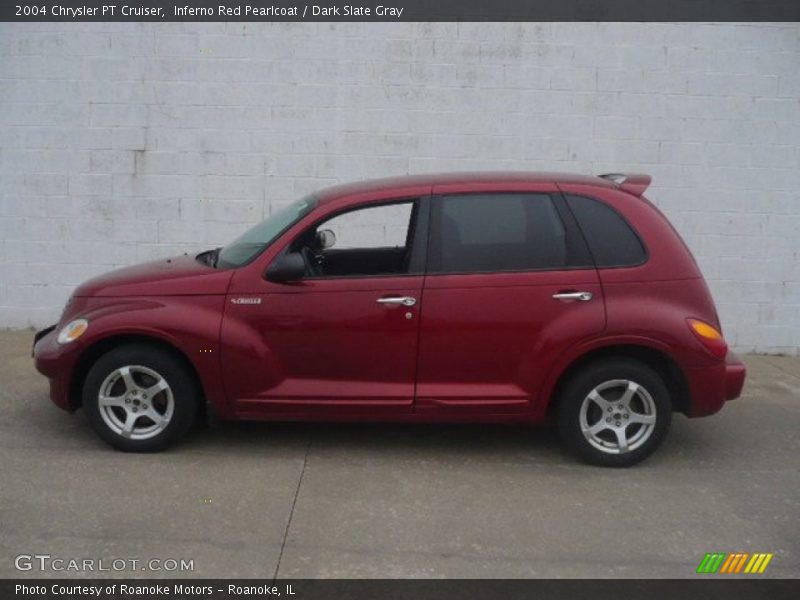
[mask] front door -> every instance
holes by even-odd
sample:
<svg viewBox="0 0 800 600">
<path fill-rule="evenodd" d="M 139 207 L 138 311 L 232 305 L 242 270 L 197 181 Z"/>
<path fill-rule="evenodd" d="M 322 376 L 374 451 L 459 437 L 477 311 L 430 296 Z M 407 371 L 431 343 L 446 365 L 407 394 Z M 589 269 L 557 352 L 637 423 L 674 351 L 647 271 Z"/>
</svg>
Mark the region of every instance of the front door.
<svg viewBox="0 0 800 600">
<path fill-rule="evenodd" d="M 306 256 L 306 275 L 300 281 L 282 284 L 259 279 L 257 291 L 232 284 L 223 324 L 222 341 L 226 390 L 240 416 L 264 414 L 309 418 L 318 415 L 369 415 L 413 411 L 419 319 L 423 278 L 421 261 L 415 259 L 415 239 L 424 237 L 415 226 L 419 201 L 408 201 L 366 206 L 327 218 L 303 231 L 285 250 Z"/>
<path fill-rule="evenodd" d="M 421 321 L 417 400 L 417 412 L 441 415 L 509 414 L 530 412 L 550 366 L 569 345 L 603 330 L 605 321 L 602 288 L 580 232 L 558 193 L 534 189 L 502 193 L 459 194 L 442 191 L 432 199 L 430 243 Z"/>
</svg>

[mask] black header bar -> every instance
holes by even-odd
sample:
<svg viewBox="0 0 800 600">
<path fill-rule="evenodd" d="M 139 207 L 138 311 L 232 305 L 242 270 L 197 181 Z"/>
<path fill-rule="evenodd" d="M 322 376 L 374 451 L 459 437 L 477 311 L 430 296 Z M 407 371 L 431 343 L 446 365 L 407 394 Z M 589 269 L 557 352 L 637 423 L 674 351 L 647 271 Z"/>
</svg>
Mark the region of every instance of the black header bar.
<svg viewBox="0 0 800 600">
<path fill-rule="evenodd" d="M 100 0 L 0 0 L 0 21 L 54 22 L 123 21 L 163 22 L 172 21 L 233 21 L 242 22 L 275 21 L 360 22 L 501 21 L 606 21 L 629 22 L 696 22 L 703 21 L 728 22 L 800 21 L 800 0 L 385 0 L 361 2 L 357 0 L 310 3 L 281 0 Z"/>
<path fill-rule="evenodd" d="M 209 580 L 127 579 L 54 579 L 0 580 L 0 595 L 3 599 L 56 600 L 97 599 L 153 600 L 157 599 L 172 600 L 400 600 L 530 600 L 538 598 L 549 600 L 564 598 L 571 600 L 618 600 L 623 599 L 672 600 L 676 599 L 729 600 L 747 599 L 796 600 L 800 591 L 800 580 L 747 579 L 743 577 L 719 578 L 697 577 L 692 579 L 678 580 L 501 580 L 245 580 L 225 579 Z"/>
</svg>

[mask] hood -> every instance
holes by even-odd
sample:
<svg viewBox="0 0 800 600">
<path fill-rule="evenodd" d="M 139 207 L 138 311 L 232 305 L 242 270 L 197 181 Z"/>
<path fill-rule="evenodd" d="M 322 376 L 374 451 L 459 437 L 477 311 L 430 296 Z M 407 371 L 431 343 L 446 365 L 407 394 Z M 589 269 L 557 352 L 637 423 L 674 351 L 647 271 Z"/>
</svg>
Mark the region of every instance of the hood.
<svg viewBox="0 0 800 600">
<path fill-rule="evenodd" d="M 79 286 L 73 295 L 77 297 L 161 296 L 176 295 L 210 295 L 226 293 L 229 281 L 234 271 L 216 269 L 198 261 L 193 256 L 184 255 L 121 268 L 93 278 Z"/>
</svg>

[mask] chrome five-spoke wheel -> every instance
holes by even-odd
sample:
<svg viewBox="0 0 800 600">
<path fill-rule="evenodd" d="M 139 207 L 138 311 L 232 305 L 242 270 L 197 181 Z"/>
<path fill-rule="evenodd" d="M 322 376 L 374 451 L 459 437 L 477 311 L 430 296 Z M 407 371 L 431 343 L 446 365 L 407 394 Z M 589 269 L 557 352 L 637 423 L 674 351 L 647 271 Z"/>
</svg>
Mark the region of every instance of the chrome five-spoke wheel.
<svg viewBox="0 0 800 600">
<path fill-rule="evenodd" d="M 625 379 L 615 379 L 604 382 L 592 389 L 584 399 L 580 411 L 580 424 L 581 430 L 587 441 L 598 450 L 612 454 L 621 454 L 636 450 L 648 440 L 654 431 L 657 415 L 656 404 L 648 391 L 636 382 Z"/>
<path fill-rule="evenodd" d="M 139 365 L 125 365 L 114 370 L 105 379 L 101 385 L 98 397 L 98 405 L 101 417 L 109 429 L 125 438 L 136 440 L 145 440 L 157 436 L 169 423 L 173 415 L 175 403 L 172 391 L 165 378 L 152 369 Z"/>
</svg>

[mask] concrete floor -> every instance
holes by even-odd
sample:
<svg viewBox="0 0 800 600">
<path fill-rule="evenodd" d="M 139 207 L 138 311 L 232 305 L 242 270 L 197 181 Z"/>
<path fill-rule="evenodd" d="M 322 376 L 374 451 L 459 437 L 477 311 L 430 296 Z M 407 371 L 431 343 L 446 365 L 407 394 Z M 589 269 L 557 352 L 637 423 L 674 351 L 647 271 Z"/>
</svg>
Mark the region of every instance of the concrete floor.
<svg viewBox="0 0 800 600">
<path fill-rule="evenodd" d="M 57 576 L 65 573 L 17 572 L 14 556 L 40 553 L 62 558 L 194 559 L 195 570 L 184 574 L 122 571 L 117 576 L 290 577 L 692 577 L 705 552 L 774 552 L 765 577 L 800 577 L 800 358 L 746 356 L 749 373 L 745 394 L 714 417 L 692 421 L 677 415 L 667 442 L 650 460 L 631 470 L 611 470 L 584 466 L 562 450 L 552 429 L 496 426 L 375 426 L 231 423 L 196 432 L 172 451 L 156 455 L 128 455 L 111 450 L 92 434 L 81 411 L 72 417 L 54 407 L 48 399 L 46 380 L 35 372 L 30 357 L 31 332 L 1 332 L 0 347 L 0 577 Z"/>
</svg>

